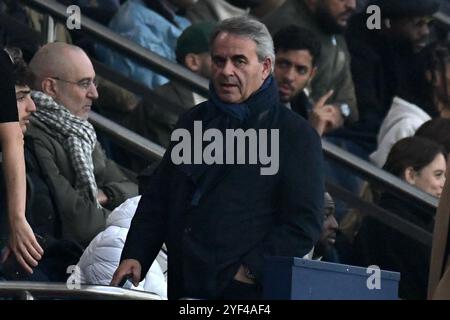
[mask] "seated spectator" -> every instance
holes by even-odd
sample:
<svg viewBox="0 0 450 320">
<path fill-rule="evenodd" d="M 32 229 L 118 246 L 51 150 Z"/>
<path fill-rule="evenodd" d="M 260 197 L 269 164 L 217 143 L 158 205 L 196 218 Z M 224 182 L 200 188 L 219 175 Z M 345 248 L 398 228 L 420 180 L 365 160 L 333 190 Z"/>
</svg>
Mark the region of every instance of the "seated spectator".
<svg viewBox="0 0 450 320">
<path fill-rule="evenodd" d="M 155 93 L 164 98 L 174 106 L 170 109 L 168 105 L 163 105 L 146 101 L 135 110 L 131 116 L 129 126 L 134 130 L 150 140 L 163 146 L 167 147 L 170 141 L 170 135 L 177 122 L 180 115 L 199 103 L 206 101 L 206 98 L 199 95 L 189 89 L 178 82 L 174 81 L 170 82 L 155 89 Z M 192 71 L 206 78 L 210 78 L 211 66 L 211 57 L 209 51 L 209 38 L 214 28 L 215 24 L 211 22 L 205 22 L 194 24 L 187 28 L 177 40 L 176 53 L 177 62 Z"/>
<path fill-rule="evenodd" d="M 356 97 L 358 102 L 359 121 L 347 127 L 344 131 L 340 132 L 340 136 L 352 142 L 352 147 L 360 157 L 368 157 L 377 147 L 377 136 L 382 122 L 388 112 L 394 98 L 401 91 L 405 92 L 417 90 L 418 86 L 415 82 L 419 71 L 417 67 L 421 57 L 417 55 L 425 46 L 428 40 L 430 32 L 429 28 L 430 16 L 438 10 L 438 3 L 434 0 L 376 0 L 369 3 L 379 6 L 381 13 L 381 29 L 367 29 L 368 14 L 364 11 L 354 16 L 350 21 L 346 35 L 349 51 L 351 55 L 351 72 L 355 86 Z M 406 99 L 409 102 L 418 105 L 423 109 L 427 107 L 420 103 Z M 429 110 L 424 110 L 431 115 Z"/>
<path fill-rule="evenodd" d="M 326 191 L 324 202 L 324 219 L 322 227 L 322 232 L 320 236 L 319 240 L 314 249 L 313 259 L 327 261 L 332 262 L 336 262 L 333 256 L 333 252 L 336 239 L 336 235 L 339 226 L 334 215 L 335 213 L 335 204 L 333 199 L 330 194 Z"/>
<path fill-rule="evenodd" d="M 75 264 L 81 255 L 83 249 L 71 240 L 61 239 L 57 224 L 59 217 L 53 204 L 53 199 L 48 187 L 43 179 L 39 164 L 32 151 L 32 147 L 26 136 L 24 153 L 25 157 L 27 182 L 27 194 L 25 215 L 40 245 L 44 251 L 39 263 L 31 269 L 29 265 L 24 266 L 20 258 L 16 258 L 10 251 L 9 246 L 4 252 L 3 260 L 0 266 L 0 273 L 8 280 L 43 281 L 49 281 L 64 282 L 68 276 L 66 272 L 67 266 Z M 30 86 L 32 82 L 32 76 L 23 59 L 20 50 L 13 48 L 8 48 L 14 63 L 13 68 L 19 123 L 23 133 L 26 132 L 31 114 L 37 110 L 30 94 Z M 11 224 L 12 230 L 15 225 Z"/>
<path fill-rule="evenodd" d="M 145 48 L 169 60 L 175 61 L 175 51 L 176 41 L 181 33 L 190 23 L 187 19 L 177 14 L 182 10 L 186 9 L 195 2 L 192 0 L 129 0 L 120 7 L 120 8 L 109 24 L 109 28 L 113 31 L 135 42 Z M 128 77 L 136 80 L 152 88 L 165 84 L 168 79 L 141 65 L 133 61 L 122 54 L 114 51 L 103 46 L 98 46 L 97 50 L 98 58 L 107 65 Z"/>
<path fill-rule="evenodd" d="M 309 120 L 310 124 L 316 129 L 321 136 L 325 133 L 337 128 L 340 124 L 337 120 L 339 118 L 335 113 L 339 112 L 334 106 L 325 104 L 327 99 L 332 95 L 333 90 L 321 97 L 313 106 L 309 99 L 306 88 L 314 77 L 317 71 L 317 62 L 320 56 L 321 43 L 315 34 L 307 29 L 302 28 L 295 25 L 290 25 L 279 30 L 274 36 L 274 42 L 276 57 L 274 72 L 274 76 L 278 86 L 280 99 L 285 106 Z"/>
<path fill-rule="evenodd" d="M 419 137 L 409 137 L 399 141 L 394 145 L 389 154 L 383 169 L 401 178 L 410 184 L 436 197 L 440 197 L 445 180 L 446 162 L 446 153 L 442 146 L 431 140 Z"/>
<path fill-rule="evenodd" d="M 80 267 L 82 284 L 100 285 L 109 285 L 112 279 L 114 272 L 119 264 L 122 251 L 130 225 L 138 204 L 141 197 L 137 196 L 128 200 L 112 211 L 107 220 L 106 225 L 106 229 L 97 235 L 91 242 L 84 252 L 77 265 Z M 165 299 L 167 298 L 167 287 L 165 275 L 167 271 L 167 257 L 162 249 L 156 259 L 152 264 L 144 279 L 134 289 L 155 293 Z"/>
<path fill-rule="evenodd" d="M 339 225 L 334 215 L 335 213 L 335 204 L 333 199 L 329 193 L 325 191 L 324 198 L 324 220 L 322 226 L 322 231 L 320 237 L 318 241 L 314 247 L 308 255 L 304 257 L 308 259 L 319 260 L 331 262 L 336 262 L 337 258 L 334 250 L 334 246 L 336 241 L 336 237 Z"/>
<path fill-rule="evenodd" d="M 401 273 L 401 277 L 399 289 L 399 296 L 403 299 L 425 299 L 426 295 L 430 254 L 430 247 L 420 243 L 386 224 L 372 217 L 366 217 L 363 221 L 354 243 L 355 255 L 358 259 L 352 263 L 363 266 L 376 265 L 385 270 L 397 271 Z M 443 148 L 435 142 L 419 137 L 409 137 L 398 141 L 392 148 L 383 168 L 389 172 L 422 190 L 436 197 L 440 197 L 445 182 L 446 162 L 446 154 Z M 384 191 L 375 203 L 383 208 L 418 226 L 431 232 L 434 212 L 424 212 L 416 207 L 411 201 Z"/>
<path fill-rule="evenodd" d="M 63 238 L 73 239 L 85 247 L 92 240 L 94 236 L 104 229 L 106 220 L 111 210 L 127 199 L 137 195 L 137 186 L 128 179 L 115 163 L 106 158 L 101 146 L 98 142 L 95 130 L 87 120 L 93 102 L 98 96 L 95 81 L 95 72 L 88 56 L 78 47 L 62 43 L 50 43 L 41 48 L 30 62 L 30 67 L 36 78 L 32 95 L 37 108 L 31 119 L 31 124 L 27 131 L 34 148 L 34 153 L 39 161 L 46 181 L 55 201 L 55 206 L 60 215 L 61 233 Z"/>
<path fill-rule="evenodd" d="M 340 112 L 335 112 L 336 122 L 342 126 L 346 122 L 355 122 L 358 118 L 358 112 L 353 82 L 350 71 L 350 57 L 345 39 L 343 35 L 347 27 L 348 21 L 354 12 L 356 7 L 354 0 L 286 0 L 283 4 L 270 14 L 264 17 L 263 21 L 273 35 L 283 27 L 294 24 L 312 31 L 321 42 L 321 55 L 317 62 L 317 73 L 310 85 L 312 100 L 317 101 L 331 90 L 334 91 L 328 102 Z"/>
</svg>

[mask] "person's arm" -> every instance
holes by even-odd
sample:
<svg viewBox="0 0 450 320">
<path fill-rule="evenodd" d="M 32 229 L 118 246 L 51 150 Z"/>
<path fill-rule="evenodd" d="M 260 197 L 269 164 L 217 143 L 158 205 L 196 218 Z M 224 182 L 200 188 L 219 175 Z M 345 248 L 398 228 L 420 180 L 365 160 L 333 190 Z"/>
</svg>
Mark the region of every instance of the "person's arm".
<svg viewBox="0 0 450 320">
<path fill-rule="evenodd" d="M 170 151 L 170 147 L 166 152 L 161 162 L 153 175 L 147 188 L 142 196 L 135 214 L 133 218 L 121 256 L 121 262 L 113 278 L 112 285 L 118 285 L 126 274 L 133 274 L 133 282 L 135 285 L 144 278 L 158 254 L 167 236 L 167 213 L 170 193 L 173 192 L 169 187 L 169 181 L 171 178 L 173 167 L 171 166 Z M 140 272 L 130 272 L 134 269 Z M 140 279 L 136 279 L 138 274 Z"/>
<path fill-rule="evenodd" d="M 130 180 L 114 161 L 108 159 L 100 144 L 99 145 L 98 141 L 93 153 L 94 159 L 100 159 L 100 163 L 105 163 L 101 170 L 99 169 L 96 174 L 97 185 L 99 194 L 98 194 L 97 198 L 100 204 L 111 210 L 115 209 L 118 206 L 128 199 L 138 195 L 138 186 Z"/>
<path fill-rule="evenodd" d="M 33 150 L 42 170 L 43 177 L 48 186 L 54 200 L 56 209 L 60 216 L 63 238 L 71 238 L 84 246 L 88 244 L 100 231 L 104 230 L 106 224 L 106 220 L 110 212 L 107 208 L 97 207 L 97 203 L 92 199 L 91 192 L 88 186 L 75 188 L 68 179 L 64 171 L 65 169 L 58 166 L 57 158 L 64 156 L 58 152 L 63 152 L 59 145 L 54 146 L 49 139 L 39 138 L 30 134 L 30 143 L 33 143 Z"/>
<path fill-rule="evenodd" d="M 0 137 L 2 146 L 3 160 L 3 165 L 7 194 L 7 201 L 10 230 L 9 249 L 1 259 L 5 261 L 11 250 L 15 255 L 19 263 L 27 272 L 32 273 L 31 267 L 36 267 L 43 253 L 43 250 L 37 241 L 32 230 L 25 217 L 26 195 L 26 178 L 24 157 L 23 136 L 21 129 L 18 122 L 10 122 L 6 123 L 0 123 Z"/>
<path fill-rule="evenodd" d="M 311 111 L 308 116 L 308 120 L 312 127 L 315 128 L 319 135 L 320 136 L 331 131 L 336 129 L 343 125 L 343 119 L 339 110 L 335 106 L 326 104 L 327 100 L 331 97 L 334 92 L 333 90 L 330 90 L 317 101 L 314 105 Z"/>
</svg>

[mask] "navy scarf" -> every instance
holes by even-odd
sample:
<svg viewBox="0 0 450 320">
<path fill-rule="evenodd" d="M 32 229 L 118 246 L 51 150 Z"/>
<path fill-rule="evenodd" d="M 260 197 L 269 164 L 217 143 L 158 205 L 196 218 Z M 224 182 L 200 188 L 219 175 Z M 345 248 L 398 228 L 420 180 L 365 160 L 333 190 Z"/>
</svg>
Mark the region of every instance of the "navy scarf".
<svg viewBox="0 0 450 320">
<path fill-rule="evenodd" d="M 263 102 L 263 99 L 258 98 L 268 98 L 266 90 L 273 86 L 274 81 L 272 76 L 269 76 L 258 90 L 244 102 L 235 104 L 222 102 L 217 95 L 214 87 L 211 81 L 209 88 L 210 89 L 209 102 L 210 106 L 218 109 L 224 113 L 238 120 L 242 123 L 247 119 L 250 114 L 250 107 Z M 273 99 L 267 100 L 270 104 L 270 102 Z"/>
<path fill-rule="evenodd" d="M 212 84 L 210 84 L 210 91 L 209 100 L 200 107 L 206 108 L 204 118 L 202 116 L 203 132 L 211 128 L 219 129 L 225 137 L 225 130 L 241 128 L 245 130 L 249 128 L 267 128 L 269 124 L 273 121 L 275 113 L 279 105 L 278 89 L 272 76 L 269 76 L 258 90 L 245 101 L 243 103 L 235 104 L 225 103 L 219 99 Z M 182 164 L 178 167 L 193 180 L 196 187 L 191 204 L 197 205 L 206 188 L 214 183 L 218 182 L 220 176 L 225 174 L 227 167 L 231 167 L 231 165 L 207 165 L 203 163 L 201 164 Z M 227 150 L 223 150 L 223 155 L 225 160 Z M 190 130 L 192 135 L 194 130 Z"/>
</svg>

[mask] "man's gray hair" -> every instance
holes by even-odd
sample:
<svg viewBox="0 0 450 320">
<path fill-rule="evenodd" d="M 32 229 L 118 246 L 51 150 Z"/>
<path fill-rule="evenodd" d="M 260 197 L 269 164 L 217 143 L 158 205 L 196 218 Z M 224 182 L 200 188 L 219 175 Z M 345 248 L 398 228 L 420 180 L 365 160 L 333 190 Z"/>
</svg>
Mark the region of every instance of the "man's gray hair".
<svg viewBox="0 0 450 320">
<path fill-rule="evenodd" d="M 247 16 L 240 16 L 223 20 L 217 25 L 212 34 L 210 40 L 210 48 L 213 48 L 213 44 L 217 36 L 221 33 L 227 33 L 251 39 L 256 43 L 256 51 L 259 61 L 262 62 L 267 58 L 271 59 L 272 67 L 272 71 L 273 71 L 275 59 L 274 46 L 272 38 L 266 26 L 260 22 Z"/>
</svg>

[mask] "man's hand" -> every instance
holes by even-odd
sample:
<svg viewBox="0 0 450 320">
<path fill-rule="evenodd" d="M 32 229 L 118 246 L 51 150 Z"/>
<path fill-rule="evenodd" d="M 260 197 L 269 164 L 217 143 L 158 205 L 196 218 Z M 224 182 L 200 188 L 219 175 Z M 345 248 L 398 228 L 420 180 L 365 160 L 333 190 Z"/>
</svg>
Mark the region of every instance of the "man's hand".
<svg viewBox="0 0 450 320">
<path fill-rule="evenodd" d="M 246 267 L 245 267 L 242 265 L 241 264 L 237 272 L 234 277 L 234 280 L 245 283 L 250 284 L 255 284 L 255 280 L 248 277 L 247 274 Z"/>
<path fill-rule="evenodd" d="M 44 252 L 43 250 L 37 241 L 31 228 L 27 221 L 23 219 L 19 219 L 18 221 L 11 221 L 10 226 L 11 232 L 10 230 L 9 246 L 3 255 L 1 261 L 5 262 L 12 250 L 15 255 L 18 262 L 28 273 L 33 274 L 32 267 L 36 267 Z"/>
<path fill-rule="evenodd" d="M 311 112 L 309 115 L 309 121 L 311 125 L 315 128 L 320 136 L 326 133 L 336 129 L 343 125 L 344 121 L 339 109 L 335 105 L 326 104 L 326 101 L 331 97 L 334 92 L 333 90 L 330 90 L 315 103 Z"/>
<path fill-rule="evenodd" d="M 132 278 L 132 282 L 135 287 L 139 286 L 141 271 L 141 265 L 139 261 L 134 259 L 126 259 L 121 262 L 119 266 L 116 270 L 111 281 L 110 286 L 118 286 L 125 277 L 129 276 Z"/>
</svg>

